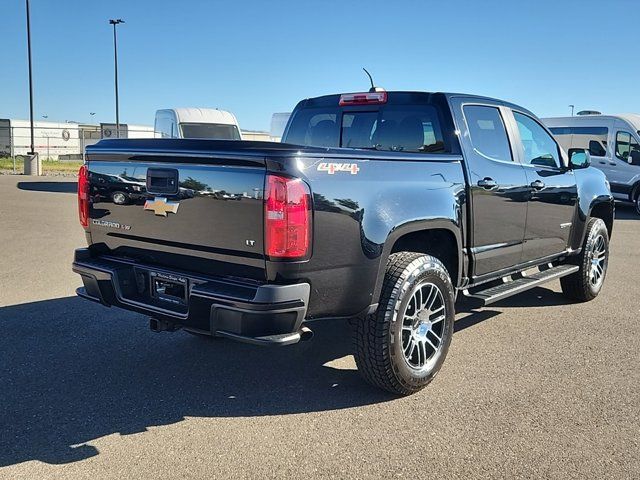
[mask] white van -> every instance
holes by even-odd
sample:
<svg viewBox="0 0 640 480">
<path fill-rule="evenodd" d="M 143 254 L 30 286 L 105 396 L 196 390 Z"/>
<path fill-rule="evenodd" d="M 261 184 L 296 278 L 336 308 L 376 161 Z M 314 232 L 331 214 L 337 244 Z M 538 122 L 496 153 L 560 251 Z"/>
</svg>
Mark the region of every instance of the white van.
<svg viewBox="0 0 640 480">
<path fill-rule="evenodd" d="M 237 118 L 230 112 L 216 109 L 196 108 L 174 108 L 157 110 L 155 117 L 155 124 L 154 129 L 157 135 L 162 138 L 186 138 L 230 140 L 242 140 Z"/>
<path fill-rule="evenodd" d="M 581 148 L 589 150 L 591 157 L 591 164 L 605 173 L 607 178 L 610 183 L 612 192 L 616 200 L 633 203 L 638 214 L 640 214 L 640 115 L 636 114 L 604 115 L 598 114 L 542 119 L 564 149 Z"/>
</svg>

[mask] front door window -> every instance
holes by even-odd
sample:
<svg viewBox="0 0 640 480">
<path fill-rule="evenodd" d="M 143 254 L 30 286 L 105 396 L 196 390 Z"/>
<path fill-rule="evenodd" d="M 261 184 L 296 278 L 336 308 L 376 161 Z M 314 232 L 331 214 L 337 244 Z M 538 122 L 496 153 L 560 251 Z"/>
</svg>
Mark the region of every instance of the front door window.
<svg viewBox="0 0 640 480">
<path fill-rule="evenodd" d="M 524 151 L 523 163 L 539 166 L 555 167 L 559 169 L 561 162 L 558 146 L 550 134 L 537 122 L 529 116 L 516 112 L 513 113 L 518 127 L 522 144 Z"/>
<path fill-rule="evenodd" d="M 633 135 L 627 132 L 619 131 L 616 136 L 616 156 L 620 159 L 626 162 L 630 163 L 630 156 L 632 151 L 640 151 L 640 146 L 633 136 Z"/>
</svg>

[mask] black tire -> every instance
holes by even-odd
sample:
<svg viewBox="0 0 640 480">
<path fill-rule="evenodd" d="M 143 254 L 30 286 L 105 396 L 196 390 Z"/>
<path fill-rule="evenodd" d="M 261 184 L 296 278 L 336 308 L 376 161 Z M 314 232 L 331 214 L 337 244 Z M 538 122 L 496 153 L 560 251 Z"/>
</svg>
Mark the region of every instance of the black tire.
<svg viewBox="0 0 640 480">
<path fill-rule="evenodd" d="M 635 196 L 633 200 L 636 213 L 636 214 L 640 215 L 640 186 L 637 186 L 635 190 Z"/>
<path fill-rule="evenodd" d="M 442 366 L 451 342 L 455 317 L 454 303 L 455 293 L 449 274 L 443 264 L 435 257 L 411 252 L 402 252 L 389 255 L 379 306 L 376 312 L 363 318 L 354 319 L 354 354 L 358 370 L 368 383 L 399 395 L 410 395 L 422 389 L 432 381 Z M 423 293 L 426 288 L 428 292 L 439 290 L 437 310 L 432 312 L 435 300 L 424 310 L 419 310 L 416 305 L 422 303 L 422 296 L 427 296 L 427 304 L 432 294 Z M 420 368 L 410 365 L 413 360 L 411 342 L 414 342 L 418 364 L 422 355 L 425 365 Z M 427 345 L 425 338 L 434 343 L 439 334 L 440 341 L 435 349 Z M 411 311 L 416 319 L 409 319 L 405 314 Z M 420 289 L 420 302 L 415 296 Z M 406 326 L 407 320 L 414 326 Z M 410 349 L 408 358 L 404 354 Z"/>
<path fill-rule="evenodd" d="M 605 279 L 608 265 L 609 249 L 609 240 L 607 228 L 603 220 L 598 218 L 591 218 L 587 225 L 587 231 L 581 253 L 575 259 L 575 264 L 579 265 L 579 270 L 575 273 L 560 279 L 562 290 L 566 297 L 582 302 L 593 300 L 599 294 Z M 602 272 L 598 281 L 594 283 L 593 271 L 594 267 L 593 262 L 596 257 L 596 250 L 602 238 L 604 250 L 604 257 L 601 263 L 601 268 Z"/>
</svg>

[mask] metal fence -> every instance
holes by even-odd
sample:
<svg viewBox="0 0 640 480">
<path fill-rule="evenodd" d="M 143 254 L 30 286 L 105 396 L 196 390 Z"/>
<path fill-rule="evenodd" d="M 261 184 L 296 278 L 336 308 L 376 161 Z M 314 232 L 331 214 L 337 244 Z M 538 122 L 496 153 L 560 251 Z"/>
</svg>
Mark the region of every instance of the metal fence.
<svg viewBox="0 0 640 480">
<path fill-rule="evenodd" d="M 69 160 L 84 160 L 84 152 L 86 147 L 95 143 L 104 138 L 117 138 L 115 127 L 108 124 L 96 125 L 63 124 L 56 126 L 43 125 L 36 123 L 34 130 L 34 147 L 41 159 L 62 161 Z M 21 163 L 21 157 L 25 156 L 30 152 L 31 136 L 29 125 L 9 126 L 0 124 L 0 158 L 5 157 L 13 159 L 13 170 L 16 171 L 16 163 Z M 135 129 L 122 125 L 120 131 L 120 138 L 151 138 L 155 136 L 153 129 Z"/>
</svg>

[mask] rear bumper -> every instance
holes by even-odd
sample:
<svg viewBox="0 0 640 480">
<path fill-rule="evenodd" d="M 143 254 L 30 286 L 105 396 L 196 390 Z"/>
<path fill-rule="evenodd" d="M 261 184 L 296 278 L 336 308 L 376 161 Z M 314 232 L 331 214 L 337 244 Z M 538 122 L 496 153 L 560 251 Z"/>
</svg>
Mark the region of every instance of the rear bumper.
<svg viewBox="0 0 640 480">
<path fill-rule="evenodd" d="M 225 337 L 244 342 L 263 345 L 288 345 L 299 341 L 309 299 L 310 285 L 306 283 L 286 285 L 261 284 L 257 282 L 221 277 L 205 277 L 200 275 L 174 271 L 122 259 L 105 256 L 92 257 L 88 249 L 79 249 L 75 252 L 73 271 L 81 275 L 84 286 L 76 291 L 79 296 L 109 306 L 114 306 L 144 314 L 174 326 Z M 151 273 L 179 279 L 186 284 L 186 302 L 178 304 L 155 298 L 151 293 Z"/>
</svg>

